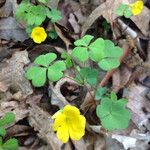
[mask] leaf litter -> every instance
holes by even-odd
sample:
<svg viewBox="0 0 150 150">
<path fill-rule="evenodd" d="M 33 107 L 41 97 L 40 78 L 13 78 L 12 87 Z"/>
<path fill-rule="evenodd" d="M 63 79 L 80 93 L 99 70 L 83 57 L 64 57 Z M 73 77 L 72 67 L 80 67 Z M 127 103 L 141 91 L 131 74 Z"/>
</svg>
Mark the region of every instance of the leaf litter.
<svg viewBox="0 0 150 150">
<path fill-rule="evenodd" d="M 150 9 L 146 2 L 143 10 L 140 15 L 131 17 L 128 21 L 122 17 L 118 17 L 114 12 L 118 5 L 122 2 L 128 4 L 134 1 L 126 0 L 120 1 L 108 0 L 104 1 L 102 0 L 96 1 L 82 0 L 78 1 L 74 0 L 66 1 L 57 0 L 56 2 L 49 1 L 46 5 L 50 8 L 59 8 L 62 13 L 62 19 L 53 25 L 59 38 L 55 40 L 51 39 L 40 45 L 35 45 L 26 33 L 23 24 L 18 24 L 16 20 L 15 13 L 19 3 L 15 0 L 8 0 L 0 2 L 0 52 L 0 118 L 7 112 L 12 111 L 16 116 L 15 122 L 7 127 L 8 132 L 7 137 L 11 136 L 16 137 L 19 141 L 19 150 L 31 149 L 44 150 L 71 150 L 75 149 L 92 150 L 122 150 L 126 149 L 137 150 L 147 150 L 150 148 L 149 144 L 150 140 L 150 100 L 149 96 L 150 90 L 149 83 L 150 73 L 149 64 L 150 60 L 149 53 L 150 43 L 149 39 L 150 33 L 149 29 L 150 19 Z M 101 24 L 105 19 L 110 25 L 110 30 L 107 32 L 106 37 L 119 44 L 120 47 L 123 47 L 125 53 L 124 55 L 125 59 L 120 60 L 122 66 L 117 69 L 112 70 L 107 73 L 100 71 L 100 78 L 105 78 L 99 84 L 102 86 L 107 85 L 112 90 L 116 92 L 119 97 L 127 97 L 128 101 L 127 107 L 131 110 L 132 118 L 129 127 L 122 131 L 117 131 L 109 132 L 103 129 L 99 123 L 98 119 L 95 114 L 95 111 L 97 103 L 90 94 L 89 90 L 93 93 L 92 89 L 84 88 L 76 82 L 66 77 L 61 79 L 54 84 L 50 82 L 42 88 L 34 88 L 31 84 L 25 77 L 25 72 L 35 59 L 35 56 L 49 52 L 55 52 L 58 56 L 58 61 L 62 52 L 67 51 L 70 53 L 73 49 L 73 44 L 74 40 L 78 39 L 87 33 L 98 37 L 102 37 L 104 29 Z M 55 112 L 69 103 L 81 108 L 87 119 L 86 132 L 85 136 L 79 141 L 70 141 L 66 144 L 62 144 L 57 138 L 52 129 L 53 121 L 51 117 Z M 74 73 L 71 69 L 65 72 L 65 76 L 75 77 Z M 53 28 L 50 22 L 44 24 L 48 31 L 48 27 Z M 35 1 L 30 2 L 38 4 Z M 144 49 L 141 45 L 145 45 Z"/>
</svg>

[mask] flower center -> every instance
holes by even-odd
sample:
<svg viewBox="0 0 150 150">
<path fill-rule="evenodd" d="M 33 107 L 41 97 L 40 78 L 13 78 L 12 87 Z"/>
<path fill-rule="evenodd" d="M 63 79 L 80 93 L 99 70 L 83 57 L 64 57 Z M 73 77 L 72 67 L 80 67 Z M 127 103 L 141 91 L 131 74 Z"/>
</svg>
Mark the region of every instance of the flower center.
<svg viewBox="0 0 150 150">
<path fill-rule="evenodd" d="M 40 36 L 42 34 L 38 32 L 35 33 L 36 36 Z"/>
</svg>

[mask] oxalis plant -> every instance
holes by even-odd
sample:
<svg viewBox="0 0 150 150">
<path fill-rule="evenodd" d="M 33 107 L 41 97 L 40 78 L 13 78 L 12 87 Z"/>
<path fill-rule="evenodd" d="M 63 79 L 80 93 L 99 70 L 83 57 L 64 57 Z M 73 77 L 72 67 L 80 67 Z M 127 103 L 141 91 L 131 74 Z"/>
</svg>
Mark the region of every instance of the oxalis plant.
<svg viewBox="0 0 150 150">
<path fill-rule="evenodd" d="M 14 113 L 8 112 L 0 119 L 0 150 L 17 150 L 18 146 L 18 142 L 17 139 L 13 138 L 8 139 L 5 143 L 3 140 L 3 138 L 6 134 L 6 131 L 5 126 L 7 126 L 7 125 L 12 123 L 15 119 L 15 117 Z"/>
<path fill-rule="evenodd" d="M 37 5 L 33 5 L 35 4 L 30 3 L 30 0 L 23 0 L 17 9 L 16 14 L 16 18 L 19 23 L 24 24 L 25 24 L 26 28 L 26 32 L 30 35 L 32 31 L 33 28 L 38 26 L 42 25 L 42 24 L 46 19 L 46 18 L 50 20 L 51 23 L 55 23 L 56 22 L 62 18 L 61 16 L 61 12 L 60 11 L 56 9 L 52 9 L 48 8 L 46 4 L 47 4 L 48 0 L 38 0 L 39 4 Z M 57 35 L 54 29 L 53 29 L 47 34 L 53 39 L 57 38 Z"/>
<path fill-rule="evenodd" d="M 116 14 L 119 16 L 124 16 L 126 18 L 130 18 L 130 17 L 138 15 L 142 12 L 144 4 L 142 0 L 137 0 L 137 1 L 131 4 L 128 4 L 122 3 L 118 6 L 116 10 Z"/>
<path fill-rule="evenodd" d="M 27 79 L 31 80 L 33 85 L 37 87 L 45 86 L 43 85 L 48 81 L 55 82 L 65 76 L 63 72 L 67 69 L 74 68 L 75 74 L 74 80 L 80 84 L 78 85 L 85 86 L 90 86 L 93 91 L 94 95 L 94 99 L 99 102 L 96 109 L 96 113 L 100 120 L 103 127 L 108 130 L 111 131 L 115 129 L 124 129 L 128 127 L 129 121 L 131 117 L 130 112 L 126 109 L 127 99 L 124 98 L 118 99 L 116 94 L 113 92 L 109 92 L 106 87 L 99 87 L 99 74 L 100 70 L 108 71 L 112 69 L 117 68 L 120 64 L 119 58 L 120 58 L 123 52 L 121 48 L 117 46 L 110 40 L 105 40 L 101 38 L 94 39 L 94 37 L 90 35 L 86 35 L 80 39 L 75 41 L 74 44 L 75 46 L 71 54 L 64 52 L 61 56 L 63 60 L 56 60 L 57 57 L 55 53 L 50 53 L 43 55 L 37 57 L 34 62 L 34 66 L 28 69 L 26 73 Z M 77 64 L 81 63 L 84 64 L 89 60 L 98 66 L 94 68 L 88 67 L 79 67 Z"/>
</svg>

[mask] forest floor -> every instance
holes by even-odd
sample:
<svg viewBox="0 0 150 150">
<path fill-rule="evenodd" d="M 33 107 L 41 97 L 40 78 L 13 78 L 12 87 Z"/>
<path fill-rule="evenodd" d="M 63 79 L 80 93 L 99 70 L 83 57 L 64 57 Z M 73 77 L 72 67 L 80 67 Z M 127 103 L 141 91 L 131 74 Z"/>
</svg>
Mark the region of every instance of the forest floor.
<svg viewBox="0 0 150 150">
<path fill-rule="evenodd" d="M 11 138 L 17 139 L 19 145 L 17 149 L 22 150 L 128 150 L 150 150 L 150 0 L 143 0 L 144 4 L 143 8 L 140 14 L 129 17 L 119 16 L 115 11 L 121 3 L 127 4 L 135 2 L 137 0 L 47 0 L 32 0 L 29 2 L 35 6 L 40 5 L 48 8 L 52 10 L 57 8 L 61 13 L 61 18 L 57 12 L 54 18 L 59 21 L 49 21 L 48 17 L 43 21 L 41 25 L 49 35 L 46 40 L 39 44 L 34 41 L 34 37 L 31 37 L 27 30 L 27 24 L 23 22 L 19 22 L 16 16 L 17 10 L 23 1 L 21 0 L 0 0 L 0 118 L 3 118 L 7 112 L 13 112 L 15 115 L 15 120 L 5 126 L 7 133 L 3 136 L 1 125 L 2 121 L 0 121 L 0 150 L 15 150 L 14 146 L 5 149 L 2 145 L 2 138 L 4 143 Z M 76 69 L 84 67 L 89 67 L 98 70 L 98 78 L 95 88 L 88 83 L 88 78 L 92 83 L 96 81 L 92 75 L 88 77 L 86 85 L 76 82 L 75 73 L 73 67 L 67 67 L 70 69 L 55 68 L 53 75 L 44 78 L 40 77 L 40 73 L 37 71 L 35 84 L 26 75 L 27 70 L 34 65 L 34 60 L 42 54 L 53 53 L 57 54 L 57 61 L 62 60 L 71 65 L 72 60 L 69 56 L 78 44 L 73 43 L 86 35 L 92 35 L 94 39 L 101 38 L 104 42 L 107 38 L 122 49 L 123 53 L 119 59 L 120 66 L 110 68 L 112 62 L 108 65 L 109 69 L 104 68 L 92 60 L 81 62 L 75 59 Z M 101 116 L 97 115 L 98 106 L 101 102 L 96 100 L 94 90 L 98 87 L 106 87 L 109 92 L 114 91 L 119 99 L 126 98 L 127 102 L 126 109 L 130 111 L 131 117 L 127 129 L 115 130 L 108 131 L 116 123 L 113 117 L 104 125 Z M 81 114 L 85 116 L 86 120 L 85 134 L 80 140 L 76 141 L 71 139 L 65 144 L 61 142 L 52 128 L 54 121 L 51 116 L 66 105 L 74 105 L 80 110 Z M 117 121 L 120 129 L 123 125 L 122 121 L 127 118 L 122 111 L 117 110 L 122 119 Z M 65 51 L 68 54 L 67 59 L 60 57 Z M 36 87 L 43 80 L 47 80 L 42 86 Z M 77 57 L 84 58 L 84 53 L 79 53 Z M 33 15 L 29 23 L 36 20 Z M 55 77 L 60 79 L 55 82 Z M 86 43 L 82 43 L 80 49 Z M 102 97 L 101 92 L 98 96 Z M 61 78 L 56 75 L 60 74 Z M 63 77 L 61 75 L 64 70 Z"/>
</svg>

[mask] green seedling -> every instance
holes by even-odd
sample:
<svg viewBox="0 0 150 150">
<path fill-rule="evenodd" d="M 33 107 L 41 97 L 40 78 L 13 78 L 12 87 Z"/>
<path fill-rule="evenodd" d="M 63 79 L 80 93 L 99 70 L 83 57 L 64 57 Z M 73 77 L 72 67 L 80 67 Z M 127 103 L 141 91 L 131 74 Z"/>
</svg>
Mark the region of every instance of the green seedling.
<svg viewBox="0 0 150 150">
<path fill-rule="evenodd" d="M 58 81 L 58 80 L 63 77 L 63 72 L 66 68 L 66 66 L 64 62 L 65 61 L 56 61 L 57 55 L 54 53 L 49 53 L 47 54 L 38 56 L 35 60 L 34 63 L 37 66 L 34 66 L 28 69 L 26 75 L 27 79 L 32 80 L 32 84 L 36 87 L 40 87 L 44 85 L 46 82 L 47 78 L 51 81 L 56 82 L 54 81 Z"/>
<path fill-rule="evenodd" d="M 9 112 L 5 114 L 4 117 L 0 119 L 0 150 L 17 150 L 18 146 L 18 142 L 17 139 L 13 138 L 10 139 L 5 142 L 3 142 L 2 137 L 4 137 L 6 135 L 6 131 L 5 126 L 6 126 L 11 123 L 15 120 L 15 115 L 13 113 Z"/>
</svg>

